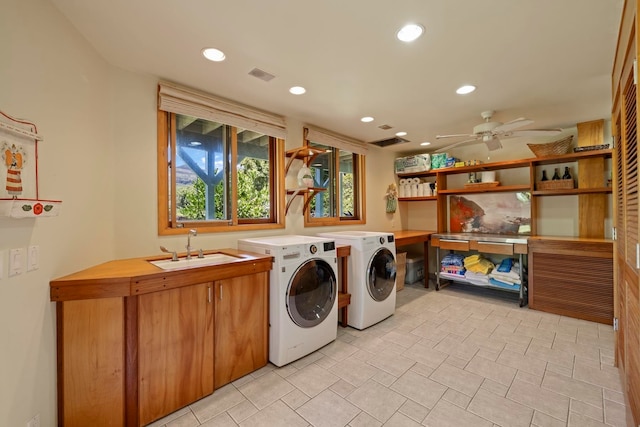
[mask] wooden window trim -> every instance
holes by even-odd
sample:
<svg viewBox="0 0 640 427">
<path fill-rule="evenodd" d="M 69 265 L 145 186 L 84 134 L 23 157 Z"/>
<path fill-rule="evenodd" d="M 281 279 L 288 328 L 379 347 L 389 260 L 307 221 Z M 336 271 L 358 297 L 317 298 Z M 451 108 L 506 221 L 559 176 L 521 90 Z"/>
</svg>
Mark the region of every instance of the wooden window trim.
<svg viewBox="0 0 640 427">
<path fill-rule="evenodd" d="M 212 233 L 280 229 L 285 228 L 285 196 L 284 161 L 285 157 L 284 140 L 276 138 L 273 159 L 274 172 L 271 177 L 273 190 L 272 197 L 274 204 L 273 215 L 275 215 L 274 222 L 266 222 L 238 223 L 237 218 L 229 224 L 226 220 L 223 225 L 213 225 L 213 222 L 187 221 L 180 222 L 182 227 L 172 226 L 171 222 L 175 221 L 175 217 L 169 220 L 169 195 L 167 188 L 171 184 L 171 194 L 175 194 L 175 168 L 172 168 L 172 177 L 168 172 L 167 144 L 169 144 L 168 133 L 170 129 L 169 117 L 171 113 L 157 110 L 157 191 L 158 235 L 178 235 L 185 234 L 188 229 L 196 227 L 199 233 Z M 232 200 L 234 213 L 237 209 L 237 177 L 234 172 L 232 182 Z M 233 151 L 232 155 L 235 162 L 237 151 Z M 232 150 L 237 150 L 236 146 L 232 143 Z"/>
<path fill-rule="evenodd" d="M 346 226 L 366 224 L 366 205 L 365 188 L 366 172 L 365 167 L 366 159 L 365 155 L 353 153 L 358 161 L 354 161 L 354 190 L 356 190 L 356 194 L 354 202 L 354 209 L 358 218 L 349 218 L 337 216 L 335 217 L 329 217 L 315 218 L 311 216 L 309 208 L 304 213 L 304 227 L 310 227 L 333 226 Z M 340 196 L 340 185 L 336 181 L 336 196 L 339 204 Z M 336 170 L 339 171 L 339 156 L 335 156 Z M 305 204 L 309 197 L 314 197 L 308 194 L 305 197 Z M 309 141 L 307 139 L 304 144 L 309 145 Z"/>
</svg>

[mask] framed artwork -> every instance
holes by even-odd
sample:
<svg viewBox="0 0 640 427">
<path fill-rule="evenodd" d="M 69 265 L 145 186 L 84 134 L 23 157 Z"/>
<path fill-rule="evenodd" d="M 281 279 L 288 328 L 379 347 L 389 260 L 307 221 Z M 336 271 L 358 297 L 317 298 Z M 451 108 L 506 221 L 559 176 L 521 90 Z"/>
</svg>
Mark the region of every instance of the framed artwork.
<svg viewBox="0 0 640 427">
<path fill-rule="evenodd" d="M 531 234 L 531 212 L 530 193 L 526 192 L 496 192 L 492 193 L 488 192 L 461 196 L 451 196 L 449 201 L 450 207 L 449 212 L 450 232 L 466 232 L 500 234 Z"/>
</svg>

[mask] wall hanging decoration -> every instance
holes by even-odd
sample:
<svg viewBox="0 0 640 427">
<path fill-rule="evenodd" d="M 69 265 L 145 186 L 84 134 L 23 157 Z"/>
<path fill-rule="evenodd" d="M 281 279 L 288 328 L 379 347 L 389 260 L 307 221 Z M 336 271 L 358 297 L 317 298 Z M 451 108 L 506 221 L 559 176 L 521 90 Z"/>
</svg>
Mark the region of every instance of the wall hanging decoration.
<svg viewBox="0 0 640 427">
<path fill-rule="evenodd" d="M 25 120 L 13 118 L 0 110 L 0 172 L 4 172 L 0 187 L 0 216 L 19 218 L 25 218 L 57 216 L 62 202 L 57 200 L 50 200 L 40 199 L 38 188 L 38 142 L 42 141 L 42 137 L 38 135 L 36 125 Z"/>
<path fill-rule="evenodd" d="M 393 213 L 396 211 L 398 194 L 395 183 L 391 183 L 388 187 L 386 195 L 387 202 L 386 205 L 386 213 Z"/>
</svg>

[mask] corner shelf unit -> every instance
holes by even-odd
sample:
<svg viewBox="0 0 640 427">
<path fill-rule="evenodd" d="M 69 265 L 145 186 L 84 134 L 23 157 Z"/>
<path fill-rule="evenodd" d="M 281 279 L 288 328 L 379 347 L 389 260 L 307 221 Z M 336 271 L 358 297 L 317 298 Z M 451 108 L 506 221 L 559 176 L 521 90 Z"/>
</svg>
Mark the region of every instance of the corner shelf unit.
<svg viewBox="0 0 640 427">
<path fill-rule="evenodd" d="M 294 159 L 302 160 L 305 166 L 308 166 L 319 155 L 324 153 L 324 150 L 306 146 L 304 147 L 300 147 L 286 151 L 285 155 L 288 159 L 285 168 L 285 176 L 289 171 Z M 318 187 L 298 187 L 300 188 L 288 189 L 286 191 L 287 195 L 291 196 L 286 203 L 285 215 L 287 215 L 291 204 L 296 196 L 303 196 L 308 194 L 312 195 L 326 190 L 326 188 Z M 305 212 L 311 200 L 311 197 L 306 197 L 302 212 Z"/>
</svg>

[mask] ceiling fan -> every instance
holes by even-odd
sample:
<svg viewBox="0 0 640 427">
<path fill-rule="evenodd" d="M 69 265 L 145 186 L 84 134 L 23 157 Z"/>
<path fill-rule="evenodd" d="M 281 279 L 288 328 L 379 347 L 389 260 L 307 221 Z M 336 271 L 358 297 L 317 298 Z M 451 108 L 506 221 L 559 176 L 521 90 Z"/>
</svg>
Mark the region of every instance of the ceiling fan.
<svg viewBox="0 0 640 427">
<path fill-rule="evenodd" d="M 506 138 L 520 136 L 544 136 L 555 135 L 561 132 L 561 129 L 544 129 L 514 130 L 533 123 L 533 119 L 519 118 L 506 123 L 491 121 L 494 111 L 490 110 L 480 113 L 485 122 L 474 126 L 472 134 L 437 135 L 436 139 L 459 137 L 465 137 L 469 138 L 455 143 L 441 149 L 442 152 L 469 142 L 480 140 L 485 143 L 490 151 L 496 150 L 502 148 L 500 138 Z"/>
</svg>

